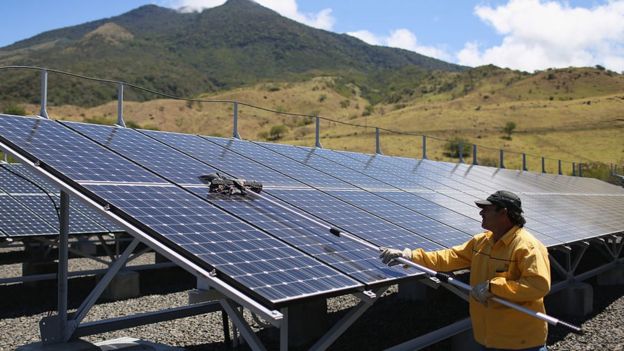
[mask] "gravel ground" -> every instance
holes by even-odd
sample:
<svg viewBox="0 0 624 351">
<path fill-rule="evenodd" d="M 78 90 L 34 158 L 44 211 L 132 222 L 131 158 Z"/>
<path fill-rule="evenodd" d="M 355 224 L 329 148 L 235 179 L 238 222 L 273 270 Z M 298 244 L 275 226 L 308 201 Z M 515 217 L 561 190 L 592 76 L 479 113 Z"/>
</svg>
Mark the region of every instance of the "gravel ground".
<svg viewBox="0 0 624 351">
<path fill-rule="evenodd" d="M 367 311 L 330 349 L 335 350 L 374 350 L 386 348 L 410 339 L 431 329 L 440 327 L 467 316 L 467 304 L 444 289 L 435 290 L 435 298 L 423 303 L 402 301 L 397 298 L 396 289 L 391 289 Z M 582 335 L 569 334 L 558 328 L 551 328 L 548 344 L 550 350 L 615 350 L 624 351 L 624 286 L 594 288 L 594 313 L 584 318 L 558 317 L 576 324 L 582 324 L 586 333 Z M 48 282 L 47 287 L 34 289 L 17 284 L 0 286 L 0 351 L 13 350 L 18 346 L 39 341 L 38 326 L 39 320 L 55 309 L 56 299 L 54 282 Z M 87 341 L 94 342 L 128 336 L 161 343 L 183 347 L 188 350 L 225 350 L 220 312 L 198 316 L 86 337 Z M 159 272 L 143 272 L 141 283 L 142 297 L 123 301 L 97 303 L 87 317 L 87 320 L 95 320 L 140 312 L 185 305 L 187 301 L 187 290 L 193 287 L 193 279 L 185 273 L 177 273 L 179 278 L 174 285 L 163 286 Z M 71 279 L 70 286 L 70 308 L 76 308 L 94 283 L 92 278 Z M 345 314 L 348 308 L 358 303 L 353 296 L 328 299 L 330 323 L 337 320 Z M 264 329 L 252 322 L 260 337 L 270 349 L 278 347 L 275 330 Z M 426 350 L 450 350 L 450 341 L 444 341 L 430 347 Z M 15 272 L 14 265 L 0 266 L 3 277 L 8 271 Z M 245 313 L 246 319 L 252 321 L 250 313 Z"/>
</svg>

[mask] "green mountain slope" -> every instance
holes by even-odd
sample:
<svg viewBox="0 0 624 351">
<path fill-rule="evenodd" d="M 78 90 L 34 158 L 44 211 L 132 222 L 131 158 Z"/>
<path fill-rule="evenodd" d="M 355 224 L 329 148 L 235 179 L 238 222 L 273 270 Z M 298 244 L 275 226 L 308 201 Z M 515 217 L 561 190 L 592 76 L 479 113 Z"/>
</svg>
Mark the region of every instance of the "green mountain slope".
<svg viewBox="0 0 624 351">
<path fill-rule="evenodd" d="M 34 37 L 0 49 L 0 65 L 32 65 L 67 70 L 81 74 L 122 80 L 175 95 L 188 96 L 271 80 L 298 80 L 320 75 L 340 76 L 347 81 L 356 81 L 368 88 L 364 92 L 370 92 L 373 99 L 383 99 L 388 92 L 375 76 L 407 69 L 420 73 L 410 77 L 423 77 L 424 73 L 436 70 L 456 72 L 465 68 L 404 50 L 369 45 L 355 38 L 312 28 L 290 20 L 249 0 L 230 0 L 224 5 L 197 13 L 182 13 L 152 5 L 145 6 L 119 16 L 43 33 Z M 92 105 L 104 102 L 116 93 L 113 87 L 103 87 L 65 78 L 51 78 L 51 83 L 62 89 L 51 90 L 50 102 Z M 38 81 L 35 74 L 15 73 L 7 74 L 3 71 L 0 97 L 36 101 Z M 128 98 L 150 99 L 154 96 L 141 96 L 129 91 Z M 407 80 L 399 74 L 397 80 Z"/>
</svg>

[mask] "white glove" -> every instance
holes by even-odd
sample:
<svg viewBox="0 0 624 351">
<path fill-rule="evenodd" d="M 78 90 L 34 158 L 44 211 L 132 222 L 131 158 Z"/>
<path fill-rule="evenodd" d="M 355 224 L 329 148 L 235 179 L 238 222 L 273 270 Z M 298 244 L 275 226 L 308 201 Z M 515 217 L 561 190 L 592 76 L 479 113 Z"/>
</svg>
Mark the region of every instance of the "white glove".
<svg viewBox="0 0 624 351">
<path fill-rule="evenodd" d="M 411 261 L 412 259 L 412 249 L 406 248 L 402 251 L 397 249 L 385 248 L 380 248 L 381 252 L 379 256 L 384 264 L 391 266 L 395 265 L 400 264 L 396 259 L 401 257 Z"/>
<path fill-rule="evenodd" d="M 474 299 L 483 304 L 487 304 L 487 300 L 494 295 L 490 292 L 490 284 L 489 279 L 485 281 L 480 283 L 474 286 L 471 291 L 471 294 Z"/>
</svg>

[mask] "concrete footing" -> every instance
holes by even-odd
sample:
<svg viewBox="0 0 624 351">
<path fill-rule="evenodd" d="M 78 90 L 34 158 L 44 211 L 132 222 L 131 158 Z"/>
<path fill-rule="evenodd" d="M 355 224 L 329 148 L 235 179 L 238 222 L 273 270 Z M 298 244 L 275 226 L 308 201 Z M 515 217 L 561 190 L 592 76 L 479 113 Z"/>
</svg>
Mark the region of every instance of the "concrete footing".
<svg viewBox="0 0 624 351">
<path fill-rule="evenodd" d="M 138 272 L 132 271 L 119 271 L 115 277 L 111 281 L 104 291 L 101 296 L 103 299 L 113 301 L 136 297 L 140 295 L 140 276 Z"/>
<path fill-rule="evenodd" d="M 548 299 L 547 312 L 549 314 L 556 315 L 579 316 L 585 316 L 593 312 L 593 287 L 587 283 L 577 282 L 556 293 Z"/>
<path fill-rule="evenodd" d="M 28 261 L 22 263 L 22 276 L 25 277 L 32 275 L 49 274 L 58 272 L 58 263 L 53 261 Z M 40 280 L 38 281 L 28 281 L 23 283 L 24 287 L 33 288 L 48 287 L 51 281 Z"/>
<path fill-rule="evenodd" d="M 608 271 L 602 273 L 597 276 L 597 284 L 601 286 L 624 285 L 624 264 L 618 264 L 612 269 Z"/>
<path fill-rule="evenodd" d="M 97 254 L 97 248 L 96 244 L 90 241 L 88 237 L 79 237 L 77 241 L 71 244 L 71 248 L 85 255 L 89 255 L 94 256 Z"/>
<path fill-rule="evenodd" d="M 415 280 L 409 280 L 398 284 L 398 298 L 409 301 L 423 301 L 427 299 L 427 291 L 428 287 L 424 284 L 419 281 Z"/>
<path fill-rule="evenodd" d="M 473 331 L 470 329 L 455 335 L 451 339 L 451 351 L 476 351 L 481 350 L 481 346 L 474 340 Z"/>
</svg>

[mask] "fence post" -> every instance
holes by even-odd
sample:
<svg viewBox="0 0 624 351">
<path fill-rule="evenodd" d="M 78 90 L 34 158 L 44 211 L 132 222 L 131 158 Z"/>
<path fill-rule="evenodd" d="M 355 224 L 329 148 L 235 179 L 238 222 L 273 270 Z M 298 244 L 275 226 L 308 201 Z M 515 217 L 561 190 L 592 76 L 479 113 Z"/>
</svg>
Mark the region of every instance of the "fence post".
<svg viewBox="0 0 624 351">
<path fill-rule="evenodd" d="M 578 167 L 578 171 L 579 177 L 583 177 L 583 169 L 582 167 L 583 163 L 579 162 Z"/>
<path fill-rule="evenodd" d="M 238 132 L 238 103 L 239 102 L 235 101 L 233 103 L 233 135 L 232 133 L 233 138 L 240 139 L 242 139 L 241 138 Z"/>
<path fill-rule="evenodd" d="M 376 154 L 383 154 L 381 150 L 380 139 L 380 131 L 378 127 L 376 127 Z"/>
<path fill-rule="evenodd" d="M 499 151 L 499 168 L 505 168 L 504 161 L 504 151 L 505 150 L 501 149 Z"/>
<path fill-rule="evenodd" d="M 463 156 L 463 143 L 462 141 L 458 141 L 458 151 L 459 163 L 464 163 Z"/>
<path fill-rule="evenodd" d="M 572 176 L 576 176 L 576 163 L 574 162 L 572 162 Z"/>
<path fill-rule="evenodd" d="M 562 161 L 560 160 L 558 160 L 558 174 L 561 175 L 562 175 Z"/>
<path fill-rule="evenodd" d="M 423 135 L 422 138 L 422 159 L 427 159 L 427 139 L 426 135 Z"/>
<path fill-rule="evenodd" d="M 118 94 L 117 92 L 118 99 L 117 114 L 118 112 L 117 124 L 116 122 L 117 125 L 122 127 L 126 127 L 125 122 L 123 116 L 123 103 L 124 87 L 123 83 L 120 82 L 118 85 Z"/>
<path fill-rule="evenodd" d="M 473 160 L 472 164 L 474 165 L 478 165 L 478 159 L 477 155 L 478 149 L 477 144 L 473 144 Z"/>
<path fill-rule="evenodd" d="M 42 68 L 41 73 L 41 103 L 39 115 L 40 116 L 44 118 L 49 119 L 49 117 L 47 111 L 47 101 L 48 79 L 48 71 Z"/>
<path fill-rule="evenodd" d="M 315 147 L 319 148 L 323 148 L 322 147 L 320 140 L 320 118 L 319 116 L 315 116 L 316 122 L 315 144 Z"/>
<path fill-rule="evenodd" d="M 545 159 L 542 155 L 541 159 L 542 171 L 542 173 L 546 173 L 545 164 Z"/>
<path fill-rule="evenodd" d="M 524 153 L 522 153 L 522 171 L 526 171 L 528 170 L 527 167 L 526 158 L 526 154 Z"/>
</svg>

